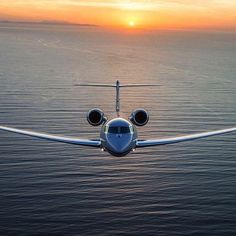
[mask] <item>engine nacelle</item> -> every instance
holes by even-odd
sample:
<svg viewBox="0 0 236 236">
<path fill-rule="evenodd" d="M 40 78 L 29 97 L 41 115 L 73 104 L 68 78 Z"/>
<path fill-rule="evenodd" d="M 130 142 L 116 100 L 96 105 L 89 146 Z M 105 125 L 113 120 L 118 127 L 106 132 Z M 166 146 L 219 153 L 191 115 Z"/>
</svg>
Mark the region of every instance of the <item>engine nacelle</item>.
<svg viewBox="0 0 236 236">
<path fill-rule="evenodd" d="M 87 114 L 87 120 L 90 125 L 94 126 L 98 126 L 105 122 L 106 120 L 105 116 L 104 115 L 103 111 L 97 108 L 95 109 L 90 110 Z"/>
<path fill-rule="evenodd" d="M 149 120 L 149 116 L 148 112 L 143 109 L 137 109 L 139 110 L 135 110 L 131 115 L 130 118 L 129 118 L 132 123 L 137 126 L 143 126 L 147 124 Z"/>
</svg>

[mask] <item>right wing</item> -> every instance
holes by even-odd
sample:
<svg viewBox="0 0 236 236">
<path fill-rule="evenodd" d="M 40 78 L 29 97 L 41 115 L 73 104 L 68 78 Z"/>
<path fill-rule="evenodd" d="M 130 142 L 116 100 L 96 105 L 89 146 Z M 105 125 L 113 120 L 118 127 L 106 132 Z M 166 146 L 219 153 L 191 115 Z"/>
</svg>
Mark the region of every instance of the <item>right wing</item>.
<svg viewBox="0 0 236 236">
<path fill-rule="evenodd" d="M 149 140 L 137 140 L 136 145 L 137 148 L 142 147 L 158 146 L 161 145 L 173 144 L 181 142 L 190 141 L 202 138 L 204 138 L 212 136 L 224 134 L 236 131 L 236 127 L 233 128 L 220 130 L 216 131 L 206 132 L 188 135 L 170 138 L 159 139 Z"/>
<path fill-rule="evenodd" d="M 13 128 L 4 126 L 0 126 L 0 130 L 4 130 L 4 131 L 16 133 L 28 136 L 34 137 L 51 141 L 59 142 L 77 145 L 87 146 L 96 147 L 100 147 L 101 145 L 101 141 L 99 140 L 77 139 L 79 138 L 66 137 L 62 136 L 52 135 L 49 134 L 36 132 Z"/>
</svg>

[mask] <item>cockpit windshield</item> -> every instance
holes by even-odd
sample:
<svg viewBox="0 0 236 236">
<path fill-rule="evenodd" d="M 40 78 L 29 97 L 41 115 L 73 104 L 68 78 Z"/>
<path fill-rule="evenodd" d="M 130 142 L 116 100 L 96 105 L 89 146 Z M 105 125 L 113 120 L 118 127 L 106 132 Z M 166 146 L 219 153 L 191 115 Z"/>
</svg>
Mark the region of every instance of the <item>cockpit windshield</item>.
<svg viewBox="0 0 236 236">
<path fill-rule="evenodd" d="M 108 128 L 108 133 L 117 134 L 124 134 L 131 133 L 131 131 L 130 127 L 124 126 L 112 126 Z"/>
</svg>

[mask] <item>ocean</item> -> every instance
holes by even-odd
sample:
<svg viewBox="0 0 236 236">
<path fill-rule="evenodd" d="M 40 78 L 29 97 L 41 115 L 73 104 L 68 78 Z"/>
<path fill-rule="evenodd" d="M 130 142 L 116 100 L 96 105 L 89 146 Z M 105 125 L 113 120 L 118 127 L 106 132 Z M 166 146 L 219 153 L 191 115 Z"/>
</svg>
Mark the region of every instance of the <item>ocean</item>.
<svg viewBox="0 0 236 236">
<path fill-rule="evenodd" d="M 121 92 L 121 111 L 126 119 L 136 108 L 143 108 L 150 112 L 150 122 L 144 127 L 138 128 L 140 139 L 168 137 L 184 134 L 228 128 L 236 126 L 236 32 L 204 31 L 141 31 L 137 30 L 123 31 L 110 30 L 99 27 L 80 27 L 76 26 L 0 23 L 0 124 L 24 129 L 84 138 L 99 138 L 99 127 L 91 127 L 86 120 L 86 111 L 96 107 L 102 109 L 108 118 L 113 116 L 115 109 L 115 90 L 108 88 L 84 88 L 73 86 L 79 83 L 115 83 L 116 79 L 123 83 L 159 83 L 162 87 L 124 88 Z M 126 157 L 118 158 L 96 149 L 49 142 L 1 131 L 0 138 L 0 235 L 147 235 L 236 235 L 236 133 L 196 141 L 137 150 Z"/>
</svg>

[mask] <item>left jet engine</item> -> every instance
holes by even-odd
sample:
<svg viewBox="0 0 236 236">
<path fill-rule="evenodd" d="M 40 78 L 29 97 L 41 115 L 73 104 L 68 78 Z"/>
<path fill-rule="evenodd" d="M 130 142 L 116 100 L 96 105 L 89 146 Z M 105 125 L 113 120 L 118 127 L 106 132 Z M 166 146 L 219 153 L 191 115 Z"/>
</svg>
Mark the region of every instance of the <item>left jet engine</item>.
<svg viewBox="0 0 236 236">
<path fill-rule="evenodd" d="M 107 121 L 106 117 L 104 115 L 103 111 L 97 108 L 95 109 L 90 110 L 87 114 L 87 120 L 90 125 L 94 126 L 98 126 Z"/>
</svg>

